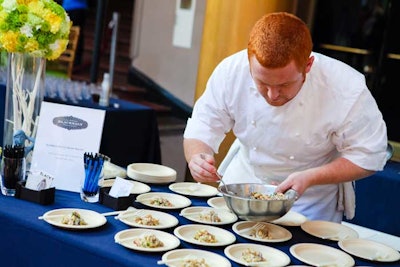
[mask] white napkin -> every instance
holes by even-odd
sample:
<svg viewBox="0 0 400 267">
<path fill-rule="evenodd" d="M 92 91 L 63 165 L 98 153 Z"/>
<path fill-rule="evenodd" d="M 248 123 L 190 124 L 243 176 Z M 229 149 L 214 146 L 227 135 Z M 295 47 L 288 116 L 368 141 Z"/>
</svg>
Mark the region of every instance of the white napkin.
<svg viewBox="0 0 400 267">
<path fill-rule="evenodd" d="M 354 218 L 355 214 L 355 193 L 354 186 L 355 186 L 354 182 L 347 182 L 339 184 L 338 207 L 339 212 L 340 211 L 344 211 L 344 214 L 348 220 L 350 220 Z"/>
</svg>

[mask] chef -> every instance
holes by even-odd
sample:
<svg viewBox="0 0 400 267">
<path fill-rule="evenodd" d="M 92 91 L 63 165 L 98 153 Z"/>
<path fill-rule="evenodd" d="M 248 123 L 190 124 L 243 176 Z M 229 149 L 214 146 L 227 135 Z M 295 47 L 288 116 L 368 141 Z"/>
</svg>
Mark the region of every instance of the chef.
<svg viewBox="0 0 400 267">
<path fill-rule="evenodd" d="M 225 183 L 265 183 L 277 185 L 276 192 L 285 192 L 289 189 L 295 190 L 299 197 L 291 209 L 304 215 L 311 220 L 323 220 L 340 222 L 345 214 L 348 219 L 353 218 L 355 210 L 354 181 L 370 176 L 375 172 L 383 169 L 386 161 L 387 135 L 385 123 L 375 101 L 367 87 L 364 75 L 343 62 L 312 51 L 312 38 L 306 24 L 296 16 L 283 12 L 267 14 L 258 20 L 251 31 L 247 48 L 224 59 L 215 69 L 209 79 L 204 93 L 194 105 L 192 116 L 188 119 L 183 142 L 185 155 L 192 177 L 199 182 L 215 182 L 219 181 L 218 172 L 222 175 Z M 236 138 L 225 158 L 217 170 L 214 154 L 218 152 L 220 144 L 231 129 Z"/>
</svg>

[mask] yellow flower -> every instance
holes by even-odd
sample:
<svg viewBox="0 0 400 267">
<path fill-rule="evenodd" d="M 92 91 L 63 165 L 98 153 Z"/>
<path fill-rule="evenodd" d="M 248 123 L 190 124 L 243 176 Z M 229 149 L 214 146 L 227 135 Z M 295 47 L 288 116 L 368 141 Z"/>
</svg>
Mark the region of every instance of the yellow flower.
<svg viewBox="0 0 400 267">
<path fill-rule="evenodd" d="M 55 33 L 59 31 L 60 30 L 60 26 L 62 22 L 62 19 L 55 14 L 55 13 L 48 11 L 46 12 L 45 12 L 44 16 L 43 16 L 46 21 L 48 21 L 51 26 L 50 31 L 53 33 Z"/>
<path fill-rule="evenodd" d="M 50 45 L 53 51 L 53 55 L 49 56 L 48 58 L 49 60 L 53 60 L 59 57 L 60 54 L 64 51 L 65 51 L 66 47 L 68 43 L 68 41 L 66 40 L 57 40 L 56 42 Z"/>
<path fill-rule="evenodd" d="M 31 39 L 29 40 L 28 41 L 25 46 L 25 49 L 30 52 L 34 51 L 39 49 L 39 43 L 38 45 L 37 41 Z"/>
<path fill-rule="evenodd" d="M 31 3 L 38 2 L 38 0 L 16 0 L 17 4 L 20 5 L 27 5 Z"/>
<path fill-rule="evenodd" d="M 18 34 L 14 32 L 10 31 L 0 35 L 0 42 L 1 42 L 3 47 L 8 51 L 16 50 L 18 41 Z"/>
</svg>

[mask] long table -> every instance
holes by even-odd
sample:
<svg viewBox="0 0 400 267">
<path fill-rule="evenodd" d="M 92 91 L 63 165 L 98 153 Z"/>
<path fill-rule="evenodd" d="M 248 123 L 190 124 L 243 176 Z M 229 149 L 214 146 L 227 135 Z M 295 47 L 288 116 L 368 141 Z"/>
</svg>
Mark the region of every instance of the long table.
<svg viewBox="0 0 400 267">
<path fill-rule="evenodd" d="M 114 235 L 122 230 L 131 228 L 113 217 L 107 217 L 107 223 L 101 227 L 89 230 L 72 231 L 53 226 L 37 218 L 47 211 L 60 208 L 80 208 L 93 210 L 101 213 L 113 210 L 98 203 L 87 203 L 82 201 L 77 193 L 56 190 L 55 201 L 52 205 L 41 205 L 28 201 L 0 195 L 0 244 L 1 266 L 22 266 L 26 267 L 33 266 L 55 266 L 59 267 L 82 266 L 110 267 L 157 266 L 157 261 L 161 259 L 164 252 L 146 253 L 128 249 L 114 242 Z M 324 240 L 312 236 L 304 232 L 297 226 L 285 227 L 293 234 L 292 239 L 279 243 L 259 243 L 281 250 L 289 256 L 293 265 L 302 263 L 290 254 L 289 250 L 292 245 L 299 243 L 308 242 L 322 244 L 338 248 L 337 242 Z M 182 241 L 179 248 L 189 248 L 204 249 L 223 255 L 224 247 L 202 247 Z M 400 262 L 382 264 L 353 257 L 359 266 L 399 266 Z M 170 192 L 168 185 L 151 184 L 151 192 Z M 193 206 L 207 206 L 207 198 L 190 197 Z M 179 215 L 179 210 L 167 211 L 178 218 L 179 222 L 178 226 L 193 223 Z M 247 243 L 251 241 L 235 234 L 237 239 L 235 243 Z M 143 208 L 142 204 L 133 201 L 132 205 L 137 208 Z M 233 233 L 231 224 L 221 227 Z M 173 234 L 173 228 L 162 230 Z M 241 266 L 231 260 L 232 266 Z"/>
</svg>

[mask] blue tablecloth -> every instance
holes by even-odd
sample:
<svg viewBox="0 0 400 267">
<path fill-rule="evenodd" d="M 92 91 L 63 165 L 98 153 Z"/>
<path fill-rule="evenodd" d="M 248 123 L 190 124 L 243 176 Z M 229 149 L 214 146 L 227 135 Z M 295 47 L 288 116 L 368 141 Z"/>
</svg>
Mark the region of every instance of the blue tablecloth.
<svg viewBox="0 0 400 267">
<path fill-rule="evenodd" d="M 98 203 L 91 204 L 81 201 L 78 193 L 57 190 L 54 204 L 45 206 L 11 197 L 0 196 L 0 236 L 1 266 L 22 266 L 26 267 L 33 266 L 54 266 L 61 267 L 82 266 L 111 267 L 115 266 L 122 267 L 140 267 L 157 266 L 157 261 L 161 259 L 164 252 L 146 253 L 128 249 L 114 242 L 114 235 L 122 230 L 131 228 L 113 217 L 107 217 L 107 222 L 104 226 L 90 230 L 78 231 L 71 231 L 55 227 L 37 218 L 50 210 L 60 208 L 81 208 L 94 210 L 98 212 L 106 212 L 112 210 Z M 286 253 L 291 258 L 291 264 L 303 264 L 289 253 L 290 246 L 297 243 L 307 242 L 325 244 L 337 248 L 337 242 L 323 240 L 312 236 L 302 231 L 300 227 L 285 227 L 294 235 L 291 240 L 279 243 L 259 243 L 276 248 Z M 181 240 L 180 248 L 190 248 L 205 249 L 223 255 L 224 247 L 205 247 L 193 245 Z M 355 258 L 357 266 L 399 266 L 400 262 L 385 264 L 379 264 Z M 170 192 L 167 185 L 150 185 L 153 192 Z M 180 210 L 174 210 L 169 213 L 177 217 L 181 226 L 192 222 L 178 215 Z M 191 198 L 193 206 L 206 206 L 206 198 Z M 250 241 L 235 234 L 237 238 L 236 243 L 245 243 Z M 221 227 L 232 232 L 232 224 Z M 132 205 L 138 208 L 144 207 L 135 201 Z M 173 229 L 165 229 L 166 232 L 173 233 Z M 231 262 L 234 267 L 239 266 L 236 262 Z"/>
<path fill-rule="evenodd" d="M 348 222 L 394 235 L 400 236 L 400 214 L 399 210 L 400 176 L 400 163 L 398 162 L 389 161 L 386 165 L 383 171 L 378 172 L 370 177 L 356 181 L 355 192 L 356 190 L 356 211 L 355 218 Z"/>
</svg>

